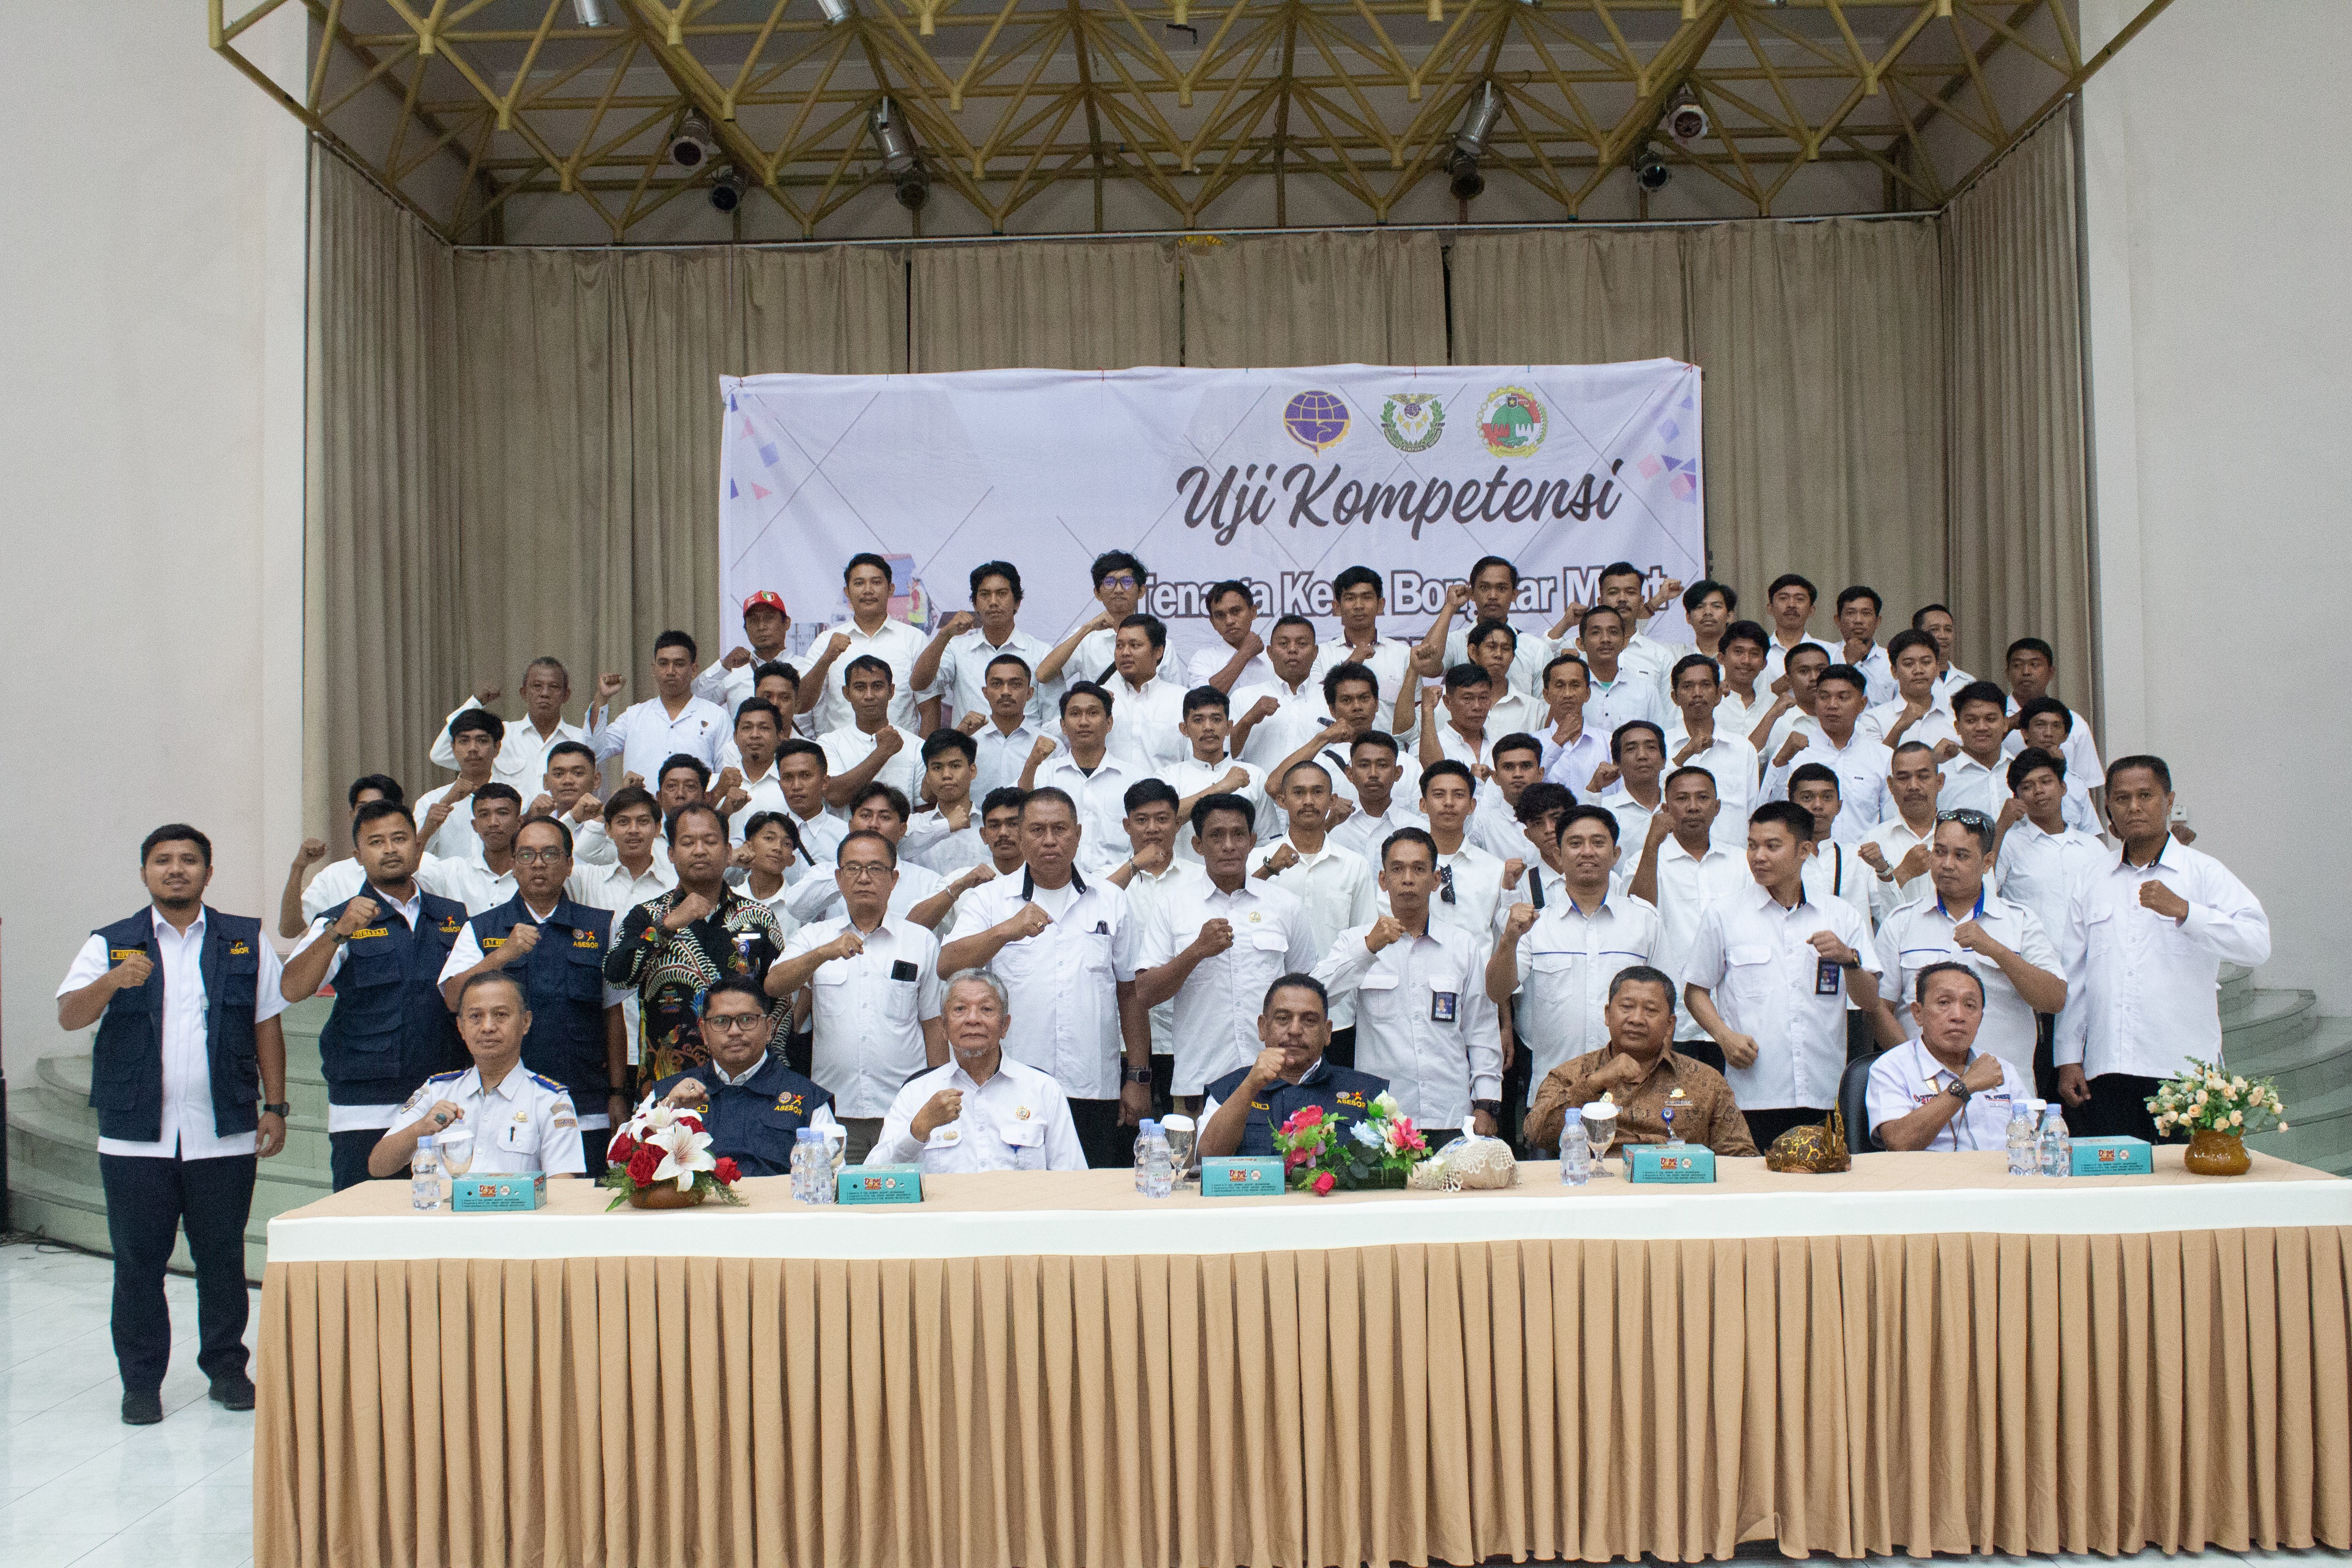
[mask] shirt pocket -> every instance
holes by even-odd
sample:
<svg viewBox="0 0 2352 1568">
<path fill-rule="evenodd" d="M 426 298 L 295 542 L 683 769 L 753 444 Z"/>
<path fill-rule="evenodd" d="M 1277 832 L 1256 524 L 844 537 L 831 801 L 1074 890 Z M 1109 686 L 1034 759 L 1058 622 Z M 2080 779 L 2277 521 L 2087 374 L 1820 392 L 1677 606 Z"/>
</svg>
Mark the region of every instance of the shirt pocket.
<svg viewBox="0 0 2352 1568">
<path fill-rule="evenodd" d="M 895 1025 L 911 1025 L 916 1019 L 919 983 L 913 979 L 902 980 L 887 978 L 883 982 L 882 1010 L 885 1017 Z"/>
<path fill-rule="evenodd" d="M 562 995 L 569 1000 L 592 1001 L 601 999 L 603 976 L 601 949 L 594 946 L 583 946 L 574 942 L 567 942 L 565 949 L 566 961 L 562 967 Z"/>
<path fill-rule="evenodd" d="M 1015 1121 L 999 1128 L 999 1135 L 1011 1152 L 1014 1169 L 1033 1171 L 1045 1169 L 1045 1130 L 1043 1124 L 1034 1121 L 1026 1122 Z"/>
</svg>

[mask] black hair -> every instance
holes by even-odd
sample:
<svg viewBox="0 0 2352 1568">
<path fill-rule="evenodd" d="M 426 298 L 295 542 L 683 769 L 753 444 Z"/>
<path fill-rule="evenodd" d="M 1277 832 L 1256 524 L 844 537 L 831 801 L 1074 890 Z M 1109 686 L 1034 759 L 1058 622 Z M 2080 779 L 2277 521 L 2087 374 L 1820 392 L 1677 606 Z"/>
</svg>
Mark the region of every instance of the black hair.
<svg viewBox="0 0 2352 1568">
<path fill-rule="evenodd" d="M 757 665 L 752 671 L 754 687 L 771 677 L 782 678 L 797 689 L 802 680 L 801 671 L 791 663 L 780 660 L 769 660 Z"/>
<path fill-rule="evenodd" d="M 2054 668 L 2056 661 L 2053 649 L 2048 642 L 2039 637 L 2026 637 L 2013 641 L 2005 651 L 2004 665 L 2022 652 L 2038 654 Z"/>
<path fill-rule="evenodd" d="M 1475 795 L 1477 782 L 1468 766 L 1454 759 L 1443 759 L 1423 768 L 1419 778 L 1419 793 L 1425 797 L 1434 779 L 1450 776 L 1460 778 Z"/>
<path fill-rule="evenodd" d="M 698 814 L 709 815 L 718 826 L 723 839 L 729 828 L 724 816 L 706 802 L 697 801 L 682 805 L 669 815 L 664 828 L 666 841 L 674 848 L 683 824 L 689 817 Z"/>
<path fill-rule="evenodd" d="M 1024 599 L 1024 590 L 1018 568 L 1004 560 L 992 560 L 974 567 L 969 574 L 968 583 L 970 594 L 976 595 L 982 583 L 991 577 L 1000 577 L 1005 580 L 1017 605 Z"/>
<path fill-rule="evenodd" d="M 895 580 L 889 563 L 878 553 L 871 552 L 861 552 L 850 556 L 844 569 L 843 581 L 845 586 L 856 569 L 863 565 L 870 565 L 881 571 L 887 580 Z"/>
<path fill-rule="evenodd" d="M 535 825 L 551 826 L 558 831 L 567 857 L 573 853 L 573 839 L 570 827 L 557 816 L 545 814 L 526 816 L 516 829 L 515 839 L 519 841 L 521 831 Z"/>
<path fill-rule="evenodd" d="M 670 773 L 682 768 L 691 771 L 695 774 L 698 786 L 707 788 L 712 775 L 709 767 L 700 758 L 690 753 L 679 752 L 668 756 L 656 770 L 654 780 L 657 790 Z"/>
<path fill-rule="evenodd" d="M 761 981 L 749 974 L 730 974 L 719 979 L 702 991 L 698 999 L 697 1007 L 698 1015 L 706 1013 L 711 1002 L 720 995 L 743 995 L 757 1001 L 763 1015 L 768 1013 L 775 1004 L 766 994 Z"/>
<path fill-rule="evenodd" d="M 575 755 L 584 758 L 593 770 L 597 763 L 593 751 L 583 743 L 576 741 L 563 741 L 550 748 L 546 754 L 545 761 L 551 763 L 558 757 Z"/>
<path fill-rule="evenodd" d="M 495 802 L 503 800 L 513 804 L 520 812 L 523 803 L 520 792 L 510 785 L 497 781 L 482 785 L 473 792 L 468 810 L 478 809 L 484 801 Z"/>
<path fill-rule="evenodd" d="M 2032 719 L 2053 711 L 2063 721 L 2066 734 L 2070 735 L 2074 723 L 2071 710 L 2060 700 L 2044 695 L 2023 705 L 2019 713 L 2021 732 Z"/>
<path fill-rule="evenodd" d="M 1597 584 L 1604 584 L 1613 578 L 1627 576 L 1646 580 L 1647 573 L 1629 562 L 1620 560 L 1610 563 L 1601 569 L 1596 581 Z"/>
<path fill-rule="evenodd" d="M 1911 623 L 1913 629 L 1924 629 L 1925 618 L 1931 614 L 1939 612 L 1949 617 L 1958 620 L 1948 606 L 1940 603 L 1931 603 L 1918 608 L 1914 614 Z"/>
<path fill-rule="evenodd" d="M 781 711 L 773 702 L 767 699 L 754 696 L 743 700 L 738 707 L 734 716 L 734 726 L 739 728 L 746 716 L 766 715 L 775 726 L 781 735 L 788 728 Z"/>
<path fill-rule="evenodd" d="M 1812 814 L 1791 801 L 1780 800 L 1766 803 L 1751 811 L 1748 820 L 1751 826 L 1779 825 L 1786 828 L 1801 842 L 1816 841 L 1818 831 Z"/>
<path fill-rule="evenodd" d="M 404 801 L 404 789 L 396 779 L 383 773 L 371 773 L 355 778 L 347 790 L 347 807 L 356 808 L 360 803 L 359 796 L 362 792 L 373 790 L 379 792 L 382 798 L 397 804 Z"/>
<path fill-rule="evenodd" d="M 1834 607 L 1841 613 L 1850 603 L 1865 598 L 1869 600 L 1874 615 L 1883 615 L 1884 598 L 1874 589 L 1865 585 L 1854 584 L 1844 589 L 1837 595 Z"/>
<path fill-rule="evenodd" d="M 1074 819 L 1081 819 L 1081 814 L 1074 798 L 1066 791 L 1055 786 L 1043 786 L 1022 795 L 1017 803 L 1025 816 L 1026 806 L 1037 804 L 1060 805 L 1069 811 Z"/>
<path fill-rule="evenodd" d="M 1621 988 L 1629 984 L 1654 984 L 1664 991 L 1670 1016 L 1675 1015 L 1675 984 L 1668 974 L 1647 963 L 1628 966 L 1617 972 L 1611 980 L 1607 994 L 1607 1000 L 1612 1000 Z"/>
<path fill-rule="evenodd" d="M 1711 594 L 1723 595 L 1727 614 L 1737 614 L 1739 595 L 1729 584 L 1709 578 L 1702 578 L 1685 590 L 1680 601 L 1686 615 L 1696 611 Z"/>
<path fill-rule="evenodd" d="M 1971 703 L 1989 702 L 2005 714 L 2008 707 L 2008 696 L 1997 683 L 1984 679 L 1971 682 L 1954 694 L 1951 702 L 1951 710 L 1956 718 L 1964 708 Z"/>
<path fill-rule="evenodd" d="M 1418 844 L 1428 850 L 1433 868 L 1438 861 L 1439 852 L 1433 835 L 1423 828 L 1409 826 L 1393 831 L 1382 840 L 1380 851 L 1380 866 L 1384 868 L 1390 856 L 1400 843 Z"/>
<path fill-rule="evenodd" d="M 1113 700 L 1110 692 L 1098 683 L 1087 680 L 1077 680 L 1070 683 L 1058 698 L 1058 711 L 1066 718 L 1072 700 L 1081 696 L 1091 696 L 1099 701 L 1107 717 L 1112 712 Z"/>
<path fill-rule="evenodd" d="M 1381 598 L 1385 599 L 1384 580 L 1379 571 L 1367 565 L 1358 564 L 1342 569 L 1331 581 L 1334 602 L 1351 588 L 1360 585 L 1370 585 Z"/>
<path fill-rule="evenodd" d="M 1273 996 L 1280 991 L 1286 989 L 1305 989 L 1316 995 L 1328 1015 L 1329 1006 L 1328 991 L 1324 984 L 1309 973 L 1290 973 L 1279 976 L 1270 984 L 1265 994 L 1261 1012 L 1270 1009 Z"/>
<path fill-rule="evenodd" d="M 1631 631 L 1625 615 L 1615 605 L 1605 604 L 1595 604 L 1586 608 L 1579 618 L 1578 626 L 1580 637 L 1588 627 L 1595 616 L 1605 615 L 1616 620 L 1622 630 Z"/>
<path fill-rule="evenodd" d="M 355 845 L 364 828 L 375 821 L 384 817 L 396 816 L 408 824 L 414 832 L 416 825 L 414 815 L 404 803 L 388 799 L 367 802 L 359 806 L 353 814 L 352 827 L 352 839 Z"/>
<path fill-rule="evenodd" d="M 981 805 L 981 815 L 983 818 L 1002 809 L 1022 810 L 1025 803 L 1026 794 L 1016 786 L 1000 785 L 987 793 Z"/>
<path fill-rule="evenodd" d="M 866 804 L 879 797 L 891 812 L 904 824 L 911 818 L 911 806 L 906 795 L 896 787 L 877 780 L 870 782 L 857 791 L 847 807 L 852 816 Z"/>
<path fill-rule="evenodd" d="M 140 853 L 140 864 L 143 867 L 153 849 L 162 844 L 172 842 L 186 842 L 195 845 L 204 864 L 209 868 L 213 861 L 213 848 L 209 837 L 194 826 L 183 823 L 171 823 L 160 826 L 149 833 L 142 842 Z"/>
<path fill-rule="evenodd" d="M 1139 628 L 1144 631 L 1152 647 L 1164 650 L 1167 639 L 1167 629 L 1164 622 L 1155 616 L 1141 612 L 1129 615 L 1120 622 L 1118 629 Z"/>
<path fill-rule="evenodd" d="M 1897 632 L 1885 646 L 1890 667 L 1900 654 L 1915 647 L 1922 647 L 1939 659 L 1940 655 L 1934 638 L 1925 632 L 1913 627 Z"/>
<path fill-rule="evenodd" d="M 1811 580 L 1797 573 L 1784 573 L 1773 579 L 1768 589 L 1768 602 L 1786 587 L 1799 587 L 1805 591 L 1810 601 L 1818 603 L 1818 590 Z"/>
<path fill-rule="evenodd" d="M 1718 646 L 1718 651 L 1725 651 L 1735 641 L 1751 642 L 1762 651 L 1769 652 L 1771 646 L 1769 636 L 1761 625 L 1752 620 L 1737 620 L 1728 625 Z"/>
<path fill-rule="evenodd" d="M 1092 585 L 1098 589 L 1106 578 L 1113 573 L 1123 569 L 1131 572 L 1140 587 L 1150 575 L 1140 560 L 1129 552 L 1114 550 L 1097 556 L 1091 564 L 1090 573 Z"/>
<path fill-rule="evenodd" d="M 1493 686 L 1492 674 L 1482 666 L 1467 662 L 1451 667 L 1446 672 L 1444 679 L 1444 689 L 1449 694 L 1471 686 L 1483 685 Z"/>
<path fill-rule="evenodd" d="M 1929 978 L 1941 974 L 1955 974 L 1965 977 L 1976 986 L 1980 1005 L 1986 1000 L 1986 989 L 1982 979 L 1967 964 L 1954 961 L 1942 961 L 1926 966 L 1918 972 L 1914 984 L 1915 1008 L 1918 999 L 1923 997 Z"/>
<path fill-rule="evenodd" d="M 779 827 L 783 831 L 789 849 L 795 855 L 804 855 L 802 838 L 796 825 L 788 812 L 762 811 L 751 815 L 743 825 L 743 842 L 748 843 L 772 826 Z"/>
<path fill-rule="evenodd" d="M 1255 830 L 1255 814 L 1254 805 L 1244 796 L 1229 793 L 1211 793 L 1196 801 L 1190 816 L 1190 825 L 1195 836 L 1204 836 L 1208 817 L 1218 812 L 1238 812 L 1252 831 Z"/>
<path fill-rule="evenodd" d="M 1826 783 L 1838 792 L 1842 801 L 1843 795 L 1842 785 L 1835 772 L 1824 764 L 1817 763 L 1806 763 L 1794 769 L 1789 778 L 1787 787 L 1792 793 L 1795 788 L 1802 784 Z"/>
<path fill-rule="evenodd" d="M 1203 601 L 1208 607 L 1213 610 L 1223 598 L 1230 595 L 1237 594 L 1255 605 L 1255 595 L 1248 582 L 1237 579 L 1229 579 L 1217 582 L 1211 586 Z"/>
<path fill-rule="evenodd" d="M 2172 777 L 2168 764 L 2160 758 L 2152 754 L 2135 754 L 2116 759 L 2107 764 L 2105 784 L 2112 794 L 2116 775 L 2126 771 L 2139 769 L 2149 771 L 2155 776 L 2161 790 L 2169 794 L 2173 788 Z"/>
<path fill-rule="evenodd" d="M 1820 655 L 1827 664 L 1834 665 L 1835 659 L 1828 648 L 1819 642 L 1806 638 L 1789 649 L 1783 659 L 1783 668 L 1799 656 L 1809 652 Z"/>
<path fill-rule="evenodd" d="M 1563 666 L 1573 666 L 1584 674 L 1589 685 L 1590 679 L 1590 670 L 1581 656 L 1572 652 L 1561 652 L 1549 658 L 1542 668 L 1540 682 L 1547 687 L 1554 670 Z"/>
<path fill-rule="evenodd" d="M 1516 653 L 1518 634 L 1504 620 L 1487 619 L 1477 622 L 1466 635 L 1465 647 L 1475 647 L 1498 633 L 1510 637 L 1512 650 Z"/>
<path fill-rule="evenodd" d="M 861 840 L 870 840 L 884 847 L 889 852 L 891 863 L 895 868 L 898 859 L 896 847 L 886 835 L 871 828 L 852 828 L 836 847 L 835 864 L 839 864 L 850 844 Z"/>
<path fill-rule="evenodd" d="M 1173 787 L 1162 779 L 1153 776 L 1139 780 L 1129 787 L 1122 799 L 1124 812 L 1130 815 L 1149 805 L 1164 803 L 1171 807 L 1181 805 L 1181 798 Z"/>
<path fill-rule="evenodd" d="M 506 727 L 504 721 L 486 709 L 472 707 L 461 710 L 452 718 L 447 726 L 446 733 L 453 742 L 459 736 L 472 731 L 488 735 L 495 743 L 502 743 Z"/>
<path fill-rule="evenodd" d="M 648 811 L 654 817 L 657 826 L 661 825 L 662 811 L 653 794 L 640 785 L 627 785 L 616 791 L 604 805 L 603 816 L 607 822 L 625 811 L 641 807 Z"/>
<path fill-rule="evenodd" d="M 983 671 L 983 679 L 999 666 L 1009 663 L 1019 668 L 1024 679 L 1034 680 L 1034 671 L 1028 661 L 1019 655 L 1006 651 L 996 654 L 988 660 Z"/>
<path fill-rule="evenodd" d="M 1478 577 L 1490 568 L 1498 566 L 1509 572 L 1515 590 L 1521 579 L 1514 563 L 1508 559 L 1498 555 L 1489 554 L 1481 557 L 1472 565 L 1465 579 L 1467 583 L 1475 584 Z"/>
<path fill-rule="evenodd" d="M 829 762 L 821 745 L 804 737 L 792 735 L 781 743 L 775 755 L 775 763 L 779 769 L 787 759 L 801 756 L 812 757 L 817 762 L 820 773 L 829 772 Z"/>
<path fill-rule="evenodd" d="M 1231 700 L 1224 691 L 1213 685 L 1204 684 L 1190 689 L 1182 698 L 1181 717 L 1188 721 L 1194 711 L 1206 708 L 1213 708 L 1230 717 Z"/>
<path fill-rule="evenodd" d="M 1674 769 L 1661 782 L 1662 798 L 1663 802 L 1663 792 L 1669 789 L 1679 780 L 1687 776 L 1702 778 L 1709 784 L 1710 789 L 1719 791 L 1719 785 L 1712 770 L 1697 764 L 1689 764 Z"/>
<path fill-rule="evenodd" d="M 1372 686 L 1376 700 L 1380 686 L 1376 673 L 1367 666 L 1354 660 L 1346 660 L 1335 665 L 1325 672 L 1321 684 L 1327 705 L 1336 701 L 1337 692 L 1340 685 L 1352 681 L 1367 682 Z"/>
<path fill-rule="evenodd" d="M 1867 679 L 1859 668 L 1850 664 L 1833 663 L 1822 671 L 1816 685 L 1834 680 L 1849 684 L 1858 691 L 1866 694 L 1868 688 Z"/>
<path fill-rule="evenodd" d="M 520 971 L 506 969 L 488 969 L 469 973 L 461 985 L 457 1000 L 457 1010 L 462 1011 L 467 997 L 478 987 L 500 984 L 511 986 L 516 993 L 518 1003 L 528 1012 L 529 995 Z"/>
<path fill-rule="evenodd" d="M 665 648 L 675 647 L 685 648 L 690 660 L 698 660 L 698 646 L 693 637 L 686 631 L 673 628 L 661 632 L 654 641 L 654 653 L 656 658 Z"/>
<path fill-rule="evenodd" d="M 1538 780 L 1526 786 L 1514 808 L 1514 818 L 1523 826 L 1531 826 L 1551 813 L 1562 811 L 1578 804 L 1574 792 L 1564 785 L 1549 780 Z"/>
<path fill-rule="evenodd" d="M 921 760 L 927 765 L 940 756 L 951 752 L 960 754 L 967 763 L 976 763 L 977 742 L 974 737 L 956 728 L 944 726 L 931 731 L 923 741 L 920 750 Z"/>
<path fill-rule="evenodd" d="M 1694 668 L 1705 668 L 1717 686 L 1721 684 L 1721 669 L 1715 659 L 1704 654 L 1694 653 L 1678 659 L 1672 668 L 1668 689 L 1678 689 L 1682 676 L 1688 670 Z"/>
<path fill-rule="evenodd" d="M 1270 629 L 1270 636 L 1290 626 L 1297 626 L 1307 630 L 1311 637 L 1315 629 L 1311 621 L 1304 616 L 1293 613 L 1281 616 L 1273 624 Z"/>
<path fill-rule="evenodd" d="M 1656 739 L 1663 750 L 1664 743 L 1664 732 L 1661 726 L 1650 720 L 1635 719 L 1618 725 L 1610 737 L 1610 751 L 1612 763 L 1621 761 L 1623 748 L 1628 735 L 1635 730 L 1646 730 Z"/>
<path fill-rule="evenodd" d="M 1542 742 L 1534 735 L 1524 732 L 1514 732 L 1496 739 L 1489 748 L 1490 758 L 1498 758 L 1506 751 L 1528 751 L 1535 752 L 1540 761 L 1543 749 Z"/>
<path fill-rule="evenodd" d="M 1596 821 L 1604 824 L 1612 845 L 1621 842 L 1622 826 L 1613 813 L 1599 805 L 1587 803 L 1572 805 L 1563 812 L 1556 825 L 1557 838 L 1563 838 L 1569 828 L 1577 822 Z"/>
<path fill-rule="evenodd" d="M 849 680 L 865 672 L 872 671 L 880 673 L 895 687 L 896 682 L 895 672 L 886 659 L 872 654 L 862 654 L 851 659 L 844 668 L 843 682 L 845 689 Z"/>
<path fill-rule="evenodd" d="M 1995 827 L 1991 818 L 1980 811 L 1967 810 L 1938 813 L 1932 833 L 1948 825 L 1958 826 L 1975 841 L 1981 855 L 1990 858 L 1995 837 Z"/>
<path fill-rule="evenodd" d="M 2037 769 L 2048 768 L 2063 784 L 2065 776 L 2065 763 L 2063 756 L 2036 747 L 2027 747 L 2015 755 L 2009 763 L 2006 776 L 2008 786 L 2013 795 L 2020 790 L 2024 781 Z"/>
</svg>

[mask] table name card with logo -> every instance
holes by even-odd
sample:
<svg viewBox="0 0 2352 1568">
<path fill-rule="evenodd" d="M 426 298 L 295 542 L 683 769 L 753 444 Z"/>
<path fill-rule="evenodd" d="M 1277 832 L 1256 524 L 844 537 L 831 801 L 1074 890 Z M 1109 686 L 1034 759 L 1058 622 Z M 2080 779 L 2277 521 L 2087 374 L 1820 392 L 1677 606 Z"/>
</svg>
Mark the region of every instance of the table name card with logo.
<svg viewBox="0 0 2352 1568">
<path fill-rule="evenodd" d="M 2152 1174 L 2152 1148 L 2147 1141 L 2127 1136 L 2076 1139 L 2073 1142 L 2069 1174 L 2076 1176 L 2095 1175 Z"/>
<path fill-rule="evenodd" d="M 1708 1147 L 1694 1144 L 1674 1145 L 1637 1144 L 1625 1149 L 1626 1175 L 1629 1182 L 1682 1184 L 1707 1184 L 1716 1182 L 1715 1154 Z"/>
<path fill-rule="evenodd" d="M 836 1177 L 836 1200 L 843 1205 L 909 1205 L 922 1202 L 921 1167 L 914 1164 L 854 1166 L 841 1171 Z"/>
<path fill-rule="evenodd" d="M 1201 1187 L 1203 1196 L 1263 1196 L 1281 1194 L 1286 1188 L 1284 1161 L 1279 1157 L 1233 1157 L 1202 1161 Z"/>
<path fill-rule="evenodd" d="M 459 1212 L 526 1212 L 542 1208 L 546 1201 L 546 1176 L 536 1172 L 460 1175 L 452 1178 L 451 1209 Z"/>
</svg>

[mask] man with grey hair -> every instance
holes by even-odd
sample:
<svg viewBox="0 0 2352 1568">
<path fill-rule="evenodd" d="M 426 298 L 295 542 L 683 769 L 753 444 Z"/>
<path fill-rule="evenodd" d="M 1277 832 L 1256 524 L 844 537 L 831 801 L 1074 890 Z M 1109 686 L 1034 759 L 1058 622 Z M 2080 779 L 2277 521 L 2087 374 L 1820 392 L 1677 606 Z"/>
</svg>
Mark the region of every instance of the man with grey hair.
<svg viewBox="0 0 2352 1568">
<path fill-rule="evenodd" d="M 587 743 L 587 731 L 562 719 L 563 710 L 572 697 L 568 674 L 562 664 L 552 657 L 541 657 L 526 667 L 520 690 L 526 716 L 506 725 L 491 771 L 492 780 L 515 787 L 527 803 L 540 791 L 553 748 L 566 742 Z M 458 763 L 448 724 L 469 708 L 487 709 L 502 695 L 498 685 L 485 679 L 446 719 L 432 742 L 429 758 L 438 767 L 456 772 Z"/>
<path fill-rule="evenodd" d="M 1004 1055 L 1003 1044 L 1011 1024 L 1008 987 L 989 969 L 964 969 L 950 976 L 944 990 L 942 1016 L 950 1060 L 916 1076 L 898 1092 L 865 1164 L 919 1164 L 926 1174 L 1008 1170 L 1084 1170 L 1087 1163 L 1063 1090 L 1051 1076 Z"/>
</svg>

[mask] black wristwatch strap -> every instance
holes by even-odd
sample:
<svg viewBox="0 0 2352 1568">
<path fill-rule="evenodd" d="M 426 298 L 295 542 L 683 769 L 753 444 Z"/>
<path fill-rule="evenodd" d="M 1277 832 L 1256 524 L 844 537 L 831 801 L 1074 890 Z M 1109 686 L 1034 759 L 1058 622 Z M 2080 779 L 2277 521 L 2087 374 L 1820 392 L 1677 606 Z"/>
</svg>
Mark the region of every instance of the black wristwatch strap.
<svg viewBox="0 0 2352 1568">
<path fill-rule="evenodd" d="M 1148 1084 L 1151 1082 L 1153 1075 L 1152 1070 L 1149 1066 L 1139 1068 L 1131 1066 L 1125 1066 L 1122 1069 L 1124 1082 L 1135 1084 Z"/>
<path fill-rule="evenodd" d="M 1481 1099 L 1470 1101 L 1473 1111 L 1482 1111 L 1499 1120 L 1503 1112 L 1503 1105 L 1499 1100 Z"/>
<path fill-rule="evenodd" d="M 282 1119 L 289 1117 L 291 1109 L 290 1103 L 279 1103 L 263 1102 L 259 1107 L 260 1112 L 278 1116 Z"/>
</svg>

